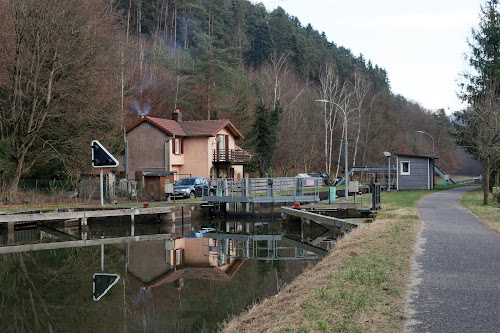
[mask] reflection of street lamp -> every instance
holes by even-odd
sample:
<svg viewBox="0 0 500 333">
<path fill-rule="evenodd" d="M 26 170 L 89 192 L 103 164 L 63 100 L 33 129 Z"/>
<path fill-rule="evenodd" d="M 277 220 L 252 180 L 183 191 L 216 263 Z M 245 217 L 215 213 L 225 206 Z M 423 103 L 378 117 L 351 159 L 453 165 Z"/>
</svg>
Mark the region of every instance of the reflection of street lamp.
<svg viewBox="0 0 500 333">
<path fill-rule="evenodd" d="M 348 151 L 347 130 L 347 116 L 345 111 L 339 104 L 323 99 L 315 101 L 319 102 L 333 104 L 341 109 L 344 115 L 344 120 L 345 134 L 344 140 L 345 138 L 345 191 L 345 200 L 348 200 Z"/>
<path fill-rule="evenodd" d="M 390 159 L 391 153 L 389 152 L 384 152 L 384 154 L 388 159 L 388 186 L 387 190 L 389 193 L 390 189 L 390 185 L 391 187 L 390 180 Z"/>
<path fill-rule="evenodd" d="M 431 137 L 433 146 L 432 156 L 434 159 L 434 140 L 432 136 L 432 135 L 429 134 L 429 133 L 422 131 L 416 131 L 417 133 L 421 133 L 429 135 Z"/>
</svg>

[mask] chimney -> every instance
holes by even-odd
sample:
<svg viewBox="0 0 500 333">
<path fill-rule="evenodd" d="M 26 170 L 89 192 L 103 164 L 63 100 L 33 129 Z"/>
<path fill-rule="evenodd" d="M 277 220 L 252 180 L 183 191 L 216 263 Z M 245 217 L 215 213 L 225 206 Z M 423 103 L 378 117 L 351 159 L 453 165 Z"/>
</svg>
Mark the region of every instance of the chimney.
<svg viewBox="0 0 500 333">
<path fill-rule="evenodd" d="M 182 122 L 182 113 L 178 110 L 180 109 L 175 109 L 172 114 L 172 120 L 176 121 L 177 122 Z"/>
</svg>

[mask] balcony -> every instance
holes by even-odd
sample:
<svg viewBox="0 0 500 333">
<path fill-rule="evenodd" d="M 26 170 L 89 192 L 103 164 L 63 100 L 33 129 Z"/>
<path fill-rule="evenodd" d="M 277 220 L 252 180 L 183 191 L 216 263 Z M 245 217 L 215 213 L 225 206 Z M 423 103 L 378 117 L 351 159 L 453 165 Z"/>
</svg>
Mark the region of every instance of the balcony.
<svg viewBox="0 0 500 333">
<path fill-rule="evenodd" d="M 213 163 L 217 163 L 240 164 L 248 164 L 252 156 L 247 152 L 243 150 L 237 150 L 233 149 L 223 150 L 213 149 Z"/>
</svg>

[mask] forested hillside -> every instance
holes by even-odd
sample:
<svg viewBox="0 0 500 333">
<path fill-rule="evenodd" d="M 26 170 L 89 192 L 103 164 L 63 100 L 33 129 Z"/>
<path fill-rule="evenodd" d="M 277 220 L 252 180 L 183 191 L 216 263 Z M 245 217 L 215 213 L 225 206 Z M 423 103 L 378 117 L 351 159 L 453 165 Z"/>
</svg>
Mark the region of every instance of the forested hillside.
<svg viewBox="0 0 500 333">
<path fill-rule="evenodd" d="M 246 0 L 95 0 L 82 12 L 79 2 L 70 0 L 61 5 L 57 0 L 44 1 L 46 10 L 38 13 L 39 3 L 33 0 L 13 0 L 8 3 L 2 1 L 0 11 L 0 45 L 7 45 L 0 50 L 0 177 L 61 177 L 82 172 L 89 167 L 89 158 L 81 158 L 89 152 L 89 140 L 98 138 L 118 152 L 123 149 L 123 129 L 144 114 L 169 118 L 173 109 L 180 109 L 185 120 L 229 118 L 246 137 L 239 144 L 255 156 L 249 170 L 258 175 L 267 172 L 274 176 L 292 176 L 299 172 L 329 172 L 333 177 L 342 172 L 344 115 L 337 105 L 316 102 L 319 98 L 335 102 L 346 111 L 348 120 L 349 165 L 384 164 L 383 151 L 431 154 L 433 145 L 429 137 L 416 133 L 419 129 L 433 135 L 440 164 L 450 173 L 457 165 L 454 144 L 449 134 L 452 125 L 443 110 L 433 112 L 391 92 L 389 75 L 384 69 L 359 55 L 353 55 L 347 47 L 335 45 L 335 36 L 327 36 L 279 8 L 269 13 L 263 5 L 255 5 Z M 63 14 L 58 14 L 61 6 L 67 7 Z"/>
</svg>

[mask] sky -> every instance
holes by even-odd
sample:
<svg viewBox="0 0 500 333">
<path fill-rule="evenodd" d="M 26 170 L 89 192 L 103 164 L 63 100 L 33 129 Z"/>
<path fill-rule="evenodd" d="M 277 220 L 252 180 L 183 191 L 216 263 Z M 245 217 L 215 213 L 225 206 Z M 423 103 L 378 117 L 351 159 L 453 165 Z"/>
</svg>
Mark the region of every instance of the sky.
<svg viewBox="0 0 500 333">
<path fill-rule="evenodd" d="M 444 109 L 449 114 L 460 109 L 464 106 L 457 97 L 459 74 L 469 69 L 463 55 L 469 53 L 467 42 L 471 35 L 471 29 L 476 28 L 479 22 L 480 6 L 484 4 L 484 0 L 420 0 L 416 1 L 400 0 L 260 0 L 252 3 L 262 2 L 269 12 L 280 6 L 291 16 L 296 16 L 304 27 L 310 23 L 314 29 L 325 33 L 329 41 L 349 49 L 356 56 L 363 53 L 363 57 L 387 71 L 393 93 L 400 94 L 430 110 Z"/>
</svg>

